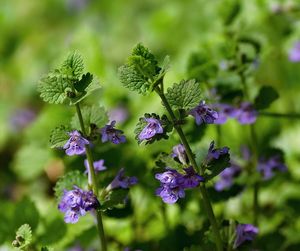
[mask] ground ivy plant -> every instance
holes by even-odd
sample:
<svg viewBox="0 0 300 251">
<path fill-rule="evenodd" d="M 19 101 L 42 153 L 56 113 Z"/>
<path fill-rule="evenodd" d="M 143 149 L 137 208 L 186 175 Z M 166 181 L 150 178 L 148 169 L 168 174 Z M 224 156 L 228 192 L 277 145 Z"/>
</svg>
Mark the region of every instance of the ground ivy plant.
<svg viewBox="0 0 300 251">
<path fill-rule="evenodd" d="M 280 95 L 270 86 L 262 86 L 255 97 L 250 97 L 247 83 L 254 58 L 243 51 L 240 44 L 245 42 L 237 40 L 235 49 L 228 54 L 226 70 L 240 77 L 241 88 L 237 90 L 225 90 L 217 85 L 211 86 L 211 75 L 200 70 L 191 69 L 195 78 L 187 79 L 173 84 L 170 88 L 165 88 L 164 78 L 169 68 L 169 57 L 165 57 L 161 65 L 148 48 L 138 43 L 133 49 L 125 64 L 119 68 L 118 75 L 123 86 L 142 95 L 156 95 L 160 98 L 163 109 L 161 115 L 150 111 L 138 119 L 134 132 L 137 143 L 147 145 L 168 140 L 172 134 L 176 134 L 180 140 L 168 153 L 161 152 L 156 157 L 154 174 L 153 179 L 160 183 L 153 195 L 160 196 L 162 203 L 173 204 L 185 199 L 186 191 L 191 189 L 193 194 L 201 194 L 201 205 L 204 209 L 209 220 L 211 233 L 206 233 L 211 242 L 204 241 L 203 245 L 218 251 L 227 250 L 243 250 L 253 245 L 253 241 L 259 232 L 258 221 L 260 212 L 259 201 L 259 188 L 261 183 L 272 178 L 276 171 L 283 172 L 287 170 L 282 151 L 275 149 L 260 150 L 254 124 L 260 116 L 280 116 L 280 114 L 269 114 L 264 112 Z M 87 214 L 91 214 L 95 219 L 99 236 L 101 250 L 106 251 L 108 246 L 102 216 L 103 212 L 127 201 L 129 188 L 138 182 L 136 177 L 127 177 L 125 168 L 121 168 L 108 185 L 104 186 L 101 177 L 98 173 L 107 170 L 103 159 L 94 160 L 94 148 L 99 144 L 109 144 L 118 145 L 127 142 L 123 130 L 117 129 L 116 121 L 109 121 L 105 108 L 98 104 L 91 105 L 87 102 L 89 95 L 101 87 L 91 72 L 85 72 L 83 58 L 76 52 L 72 52 L 61 65 L 41 78 L 37 88 L 41 97 L 46 103 L 69 106 L 75 111 L 70 123 L 53 128 L 50 138 L 50 147 L 65 153 L 70 158 L 83 157 L 82 164 L 85 168 L 85 172 L 71 171 L 60 177 L 54 188 L 58 209 L 64 216 L 65 224 L 75 224 Z M 221 197 L 228 198 L 237 194 L 243 189 L 244 185 L 236 187 L 234 183 L 237 176 L 253 190 L 253 223 L 240 223 L 235 219 L 219 219 L 215 215 L 212 203 Z M 221 125 L 234 117 L 241 126 L 248 125 L 251 137 L 249 146 L 245 146 L 241 152 L 242 165 L 232 157 L 229 147 L 220 145 L 222 136 Z M 215 142 L 212 138 L 210 145 L 206 145 L 207 153 L 199 159 L 191 146 L 190 138 L 185 130 L 188 120 L 193 120 L 201 133 L 204 126 L 216 125 L 218 139 Z M 23 224 L 17 231 L 13 246 L 21 250 L 31 250 L 33 238 L 31 228 L 28 224 Z M 210 185 L 214 183 L 214 190 Z"/>
</svg>

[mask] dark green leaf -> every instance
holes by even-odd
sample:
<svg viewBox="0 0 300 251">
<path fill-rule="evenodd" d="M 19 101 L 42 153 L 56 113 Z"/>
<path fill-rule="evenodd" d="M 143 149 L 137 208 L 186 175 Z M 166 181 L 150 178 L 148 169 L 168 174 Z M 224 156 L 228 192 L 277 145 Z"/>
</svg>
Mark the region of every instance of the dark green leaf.
<svg viewBox="0 0 300 251">
<path fill-rule="evenodd" d="M 55 218 L 49 222 L 47 221 L 45 225 L 45 232 L 41 235 L 38 238 L 38 243 L 42 244 L 43 245 L 48 245 L 53 244 L 57 242 L 63 238 L 67 230 L 67 228 L 65 222 L 60 218 Z"/>
<path fill-rule="evenodd" d="M 206 171 L 205 176 L 205 180 L 209 180 L 216 176 L 224 170 L 225 168 L 230 167 L 230 155 L 228 152 L 227 154 L 219 155 L 221 156 L 217 159 L 214 159 L 214 158 L 210 161 L 208 162 Z"/>
<path fill-rule="evenodd" d="M 270 86 L 262 86 L 259 92 L 259 93 L 255 99 L 255 100 L 254 104 L 256 109 L 259 110 L 268 108 L 271 104 L 273 102 L 280 97 L 279 96 L 278 92 L 272 87 Z"/>
<path fill-rule="evenodd" d="M 39 213 L 34 203 L 26 197 L 17 203 L 14 212 L 14 223 L 15 229 L 24 224 L 28 224 L 30 225 L 32 230 L 34 231 L 37 227 L 39 222 Z"/>
<path fill-rule="evenodd" d="M 105 199 L 105 201 L 101 203 L 101 210 L 106 210 L 113 207 L 118 205 L 120 204 L 124 204 L 124 202 L 128 194 L 129 189 L 113 189 Z"/>
<path fill-rule="evenodd" d="M 172 87 L 167 89 L 166 97 L 168 100 L 173 109 L 181 109 L 188 110 L 193 108 L 199 104 L 201 100 L 201 95 L 200 84 L 194 80 L 189 80 L 187 81 L 183 80 L 178 84 L 175 83 Z"/>
<path fill-rule="evenodd" d="M 93 79 L 93 75 L 88 72 L 88 73 L 82 75 L 82 77 L 80 81 L 74 83 L 74 87 L 78 92 L 82 92 L 86 90 L 85 89 L 90 85 L 91 82 L 92 84 Z"/>
</svg>

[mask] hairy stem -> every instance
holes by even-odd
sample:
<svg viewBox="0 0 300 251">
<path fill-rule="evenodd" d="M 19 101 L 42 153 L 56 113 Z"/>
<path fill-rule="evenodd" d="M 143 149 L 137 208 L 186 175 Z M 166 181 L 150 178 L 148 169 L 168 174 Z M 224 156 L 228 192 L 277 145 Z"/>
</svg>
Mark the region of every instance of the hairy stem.
<svg viewBox="0 0 300 251">
<path fill-rule="evenodd" d="M 90 148 L 89 145 L 85 145 L 85 150 L 88 162 L 89 173 L 90 177 L 89 182 L 89 187 L 98 198 L 98 188 L 96 180 L 95 169 L 94 169 L 92 153 Z M 100 210 L 96 210 L 97 225 L 101 244 L 101 251 L 107 251 L 106 239 L 105 237 L 103 225 L 101 212 Z M 87 135 L 84 125 L 83 119 L 79 103 L 75 105 L 78 118 L 80 123 L 82 133 L 85 138 Z"/>
<path fill-rule="evenodd" d="M 177 119 L 173 111 L 164 94 L 159 87 L 156 87 L 156 91 L 160 97 L 163 103 L 173 122 L 174 127 L 178 134 L 180 138 L 182 143 L 184 146 L 189 160 L 195 170 L 196 170 L 202 175 L 204 174 L 204 170 L 199 168 L 195 160 L 195 157 L 191 149 L 183 131 L 180 125 L 179 126 L 176 122 Z M 221 237 L 219 230 L 219 227 L 212 208 L 208 194 L 204 183 L 200 185 L 200 190 L 204 204 L 205 209 L 208 217 L 211 224 L 213 233 L 214 235 L 217 248 L 217 251 L 222 251 L 223 249 L 223 245 Z"/>
</svg>

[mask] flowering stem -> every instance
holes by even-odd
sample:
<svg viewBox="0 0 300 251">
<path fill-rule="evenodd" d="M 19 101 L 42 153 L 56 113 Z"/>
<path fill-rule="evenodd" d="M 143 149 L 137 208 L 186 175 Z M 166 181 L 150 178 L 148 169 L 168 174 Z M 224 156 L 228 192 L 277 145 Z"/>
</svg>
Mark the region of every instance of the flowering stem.
<svg viewBox="0 0 300 251">
<path fill-rule="evenodd" d="M 160 97 L 163 103 L 173 122 L 174 127 L 178 134 L 184 147 L 185 147 L 186 153 L 190 162 L 195 170 L 199 170 L 198 171 L 202 176 L 204 173 L 204 169 L 200 169 L 197 164 L 193 153 L 181 127 L 178 123 L 176 123 L 177 119 L 169 103 L 161 89 L 157 86 L 155 89 L 157 93 Z M 219 227 L 212 208 L 208 194 L 204 183 L 203 183 L 201 184 L 200 185 L 200 190 L 203 200 L 205 209 L 208 217 L 211 224 L 214 235 L 217 248 L 217 251 L 222 251 L 223 249 L 223 245 L 221 237 L 219 230 Z"/>
<path fill-rule="evenodd" d="M 94 169 L 92 153 L 90 148 L 89 145 L 85 145 L 85 150 L 88 162 L 89 174 L 91 178 L 91 184 L 89 184 L 90 189 L 92 190 L 94 194 L 98 197 L 98 188 L 96 180 L 95 169 Z M 98 230 L 101 244 L 101 251 L 105 251 L 107 250 L 106 243 L 106 239 L 105 237 L 103 225 L 101 212 L 100 210 L 96 210 L 96 214 Z M 80 124 L 82 133 L 85 138 L 87 135 L 84 125 L 83 119 L 79 103 L 75 104 L 77 114 Z"/>
</svg>

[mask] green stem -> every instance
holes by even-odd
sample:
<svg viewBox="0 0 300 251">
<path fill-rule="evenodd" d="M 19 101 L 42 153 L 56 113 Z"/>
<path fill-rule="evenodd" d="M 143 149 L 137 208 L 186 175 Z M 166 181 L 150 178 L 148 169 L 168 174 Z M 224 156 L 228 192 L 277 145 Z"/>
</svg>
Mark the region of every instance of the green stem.
<svg viewBox="0 0 300 251">
<path fill-rule="evenodd" d="M 90 180 L 89 178 L 89 187 L 98 198 L 98 187 L 97 185 L 95 171 L 93 161 L 92 153 L 90 148 L 89 145 L 85 145 L 85 150 L 87 158 L 89 164 L 88 166 L 89 170 L 89 174 L 91 178 Z M 101 251 L 107 251 L 106 239 L 105 237 L 101 212 L 100 210 L 96 210 L 96 214 L 98 230 L 101 244 Z M 75 104 L 77 114 L 81 128 L 82 133 L 85 138 L 87 135 L 85 128 L 81 111 L 79 103 Z"/>
<path fill-rule="evenodd" d="M 285 113 L 287 114 L 282 113 L 266 112 L 259 112 L 259 115 L 264 116 L 279 118 L 296 119 L 300 119 L 300 114 L 296 113 Z"/>
<path fill-rule="evenodd" d="M 252 145 L 252 161 L 253 169 L 252 167 L 253 172 L 255 172 L 258 161 L 258 157 L 257 148 L 258 147 L 257 138 L 255 130 L 254 124 L 251 124 L 250 126 L 250 130 Z M 254 184 L 253 191 L 253 222 L 256 227 L 258 223 L 259 211 L 259 183 L 257 180 Z"/>
<path fill-rule="evenodd" d="M 193 153 L 186 138 L 180 125 L 178 125 L 176 116 L 175 115 L 173 111 L 164 94 L 159 87 L 156 87 L 156 91 L 160 97 L 163 103 L 173 122 L 174 127 L 178 134 L 184 147 L 189 160 L 195 170 L 197 170 L 202 176 L 204 173 L 204 169 L 200 169 L 197 164 Z M 212 208 L 208 194 L 204 183 L 200 185 L 200 190 L 203 200 L 205 209 L 208 217 L 211 224 L 214 235 L 217 248 L 217 251 L 222 251 L 223 249 L 223 245 L 221 237 L 219 230 L 219 227 Z"/>
</svg>

